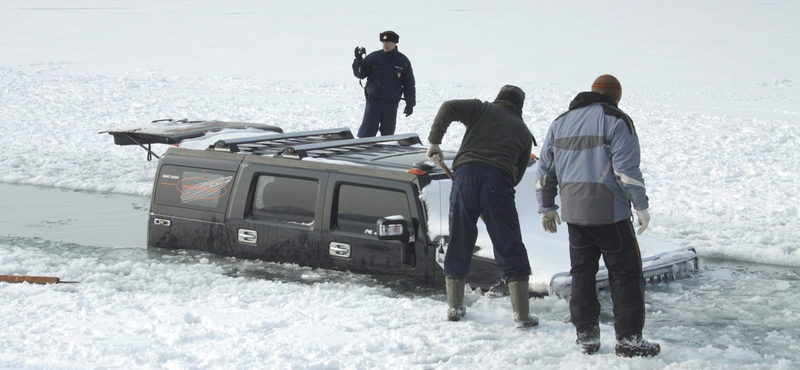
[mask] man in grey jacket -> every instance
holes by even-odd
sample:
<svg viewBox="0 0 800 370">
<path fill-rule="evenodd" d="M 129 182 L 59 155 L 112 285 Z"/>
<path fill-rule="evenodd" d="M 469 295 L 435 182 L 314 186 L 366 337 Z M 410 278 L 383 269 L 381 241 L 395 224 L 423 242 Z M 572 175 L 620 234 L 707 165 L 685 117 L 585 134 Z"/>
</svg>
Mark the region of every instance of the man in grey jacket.
<svg viewBox="0 0 800 370">
<path fill-rule="evenodd" d="M 501 277 L 508 285 L 516 328 L 526 328 L 538 325 L 538 318 L 529 314 L 529 288 L 528 283 L 531 270 L 526 249 L 523 243 L 514 196 L 514 188 L 522 179 L 530 159 L 533 137 L 522 118 L 522 108 L 526 94 L 517 86 L 505 85 L 492 103 L 474 99 L 445 101 L 440 108 L 435 118 L 428 138 L 430 145 L 427 155 L 430 161 L 441 165 L 444 159 L 439 147 L 449 125 L 456 120 L 466 125 L 466 131 L 453 164 L 454 176 L 450 199 L 450 238 L 444 261 L 444 271 L 448 302 L 448 320 L 458 321 L 466 313 L 463 304 L 465 285 L 478 233 L 477 224 L 479 216 L 483 219 L 492 242 L 497 263 L 501 270 Z"/>
<path fill-rule="evenodd" d="M 660 345 L 641 339 L 645 320 L 644 289 L 641 255 L 632 223 L 631 202 L 637 215 L 640 235 L 647 227 L 650 219 L 644 181 L 640 168 L 640 146 L 633 122 L 618 106 L 622 92 L 620 82 L 612 75 L 601 75 L 594 81 L 591 91 L 579 93 L 570 104 L 569 110 L 554 120 L 542 145 L 536 187 L 536 193 L 543 229 L 555 233 L 562 218 L 567 223 L 569 234 L 572 286 L 572 293 L 569 304 L 572 321 L 577 330 L 577 342 L 584 353 L 593 354 L 600 349 L 600 334 L 599 325 L 600 307 L 596 292 L 596 276 L 601 255 L 609 274 L 609 282 L 614 309 L 616 344 L 615 351 L 618 356 L 656 356 L 660 351 Z M 555 197 L 560 190 L 562 213 L 559 219 Z"/>
</svg>

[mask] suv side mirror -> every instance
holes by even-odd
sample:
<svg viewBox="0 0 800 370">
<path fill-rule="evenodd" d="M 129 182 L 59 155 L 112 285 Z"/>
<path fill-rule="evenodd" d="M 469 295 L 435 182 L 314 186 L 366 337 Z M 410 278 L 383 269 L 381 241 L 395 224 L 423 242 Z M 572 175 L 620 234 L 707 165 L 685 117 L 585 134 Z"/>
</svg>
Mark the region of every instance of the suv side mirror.
<svg viewBox="0 0 800 370">
<path fill-rule="evenodd" d="M 401 263 L 406 266 L 411 267 L 415 266 L 415 254 L 414 245 L 409 242 L 409 234 L 408 225 L 403 216 L 387 216 L 379 219 L 376 224 L 377 236 L 379 240 L 398 240 L 401 244 Z"/>
<path fill-rule="evenodd" d="M 405 221 L 403 216 L 390 216 L 379 219 L 377 222 L 377 235 L 379 240 L 398 240 L 402 241 L 408 239 L 407 223 Z"/>
</svg>

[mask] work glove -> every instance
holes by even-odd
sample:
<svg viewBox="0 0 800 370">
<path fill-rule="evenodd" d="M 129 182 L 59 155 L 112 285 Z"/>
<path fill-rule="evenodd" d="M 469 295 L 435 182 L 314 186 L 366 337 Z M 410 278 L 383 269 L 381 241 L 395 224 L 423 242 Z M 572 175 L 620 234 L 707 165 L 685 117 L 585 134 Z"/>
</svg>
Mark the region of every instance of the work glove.
<svg viewBox="0 0 800 370">
<path fill-rule="evenodd" d="M 553 210 L 552 211 L 548 211 L 540 214 L 543 229 L 548 232 L 553 233 L 557 233 L 557 224 L 559 225 L 561 224 L 561 220 L 557 211 Z"/>
<path fill-rule="evenodd" d="M 435 164 L 439 164 L 443 163 L 443 154 L 438 144 L 435 144 L 431 143 L 427 151 L 427 156 L 428 160 Z"/>
<path fill-rule="evenodd" d="M 360 61 L 363 60 L 363 56 L 367 53 L 366 52 L 365 48 L 357 46 L 354 51 L 355 58 Z"/>
<path fill-rule="evenodd" d="M 407 117 L 413 114 L 413 106 L 406 105 L 404 110 L 403 112 L 405 115 Z"/>
<path fill-rule="evenodd" d="M 649 211 L 646 209 L 642 210 L 637 210 L 636 212 L 638 220 L 638 225 L 639 223 L 640 227 L 638 230 L 637 234 L 640 235 L 646 230 L 649 224 L 650 218 Z"/>
</svg>

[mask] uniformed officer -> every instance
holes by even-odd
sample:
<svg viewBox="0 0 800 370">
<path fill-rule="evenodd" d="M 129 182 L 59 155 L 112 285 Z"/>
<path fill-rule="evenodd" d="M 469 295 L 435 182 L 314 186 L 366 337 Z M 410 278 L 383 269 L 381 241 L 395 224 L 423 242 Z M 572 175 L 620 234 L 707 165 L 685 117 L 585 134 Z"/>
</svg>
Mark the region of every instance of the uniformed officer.
<svg viewBox="0 0 800 370">
<path fill-rule="evenodd" d="M 365 88 L 366 106 L 361 126 L 358 131 L 357 137 L 375 137 L 379 131 L 382 136 L 393 135 L 395 131 L 397 111 L 400 100 L 405 99 L 405 107 L 403 113 L 407 116 L 411 115 L 416 102 L 415 97 L 415 81 L 411 64 L 407 57 L 398 51 L 397 46 L 399 35 L 391 30 L 380 33 L 381 49 L 364 56 L 366 52 L 363 47 L 355 47 L 355 59 L 352 65 L 354 75 L 359 79 L 368 78 Z"/>
</svg>

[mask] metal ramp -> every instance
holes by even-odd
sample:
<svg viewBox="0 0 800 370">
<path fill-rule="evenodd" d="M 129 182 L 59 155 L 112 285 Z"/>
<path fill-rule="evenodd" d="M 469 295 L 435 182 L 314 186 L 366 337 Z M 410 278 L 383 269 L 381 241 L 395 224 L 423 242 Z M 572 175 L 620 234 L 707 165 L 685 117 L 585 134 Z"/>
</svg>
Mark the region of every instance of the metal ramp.
<svg viewBox="0 0 800 370">
<path fill-rule="evenodd" d="M 159 119 L 146 124 L 131 127 L 115 129 L 99 132 L 112 135 L 116 145 L 138 145 L 148 153 L 147 159 L 160 158 L 152 149 L 151 144 L 159 144 L 174 145 L 179 144 L 185 140 L 202 137 L 210 132 L 217 132 L 227 129 L 252 129 L 261 130 L 266 132 L 283 133 L 282 129 L 277 126 L 263 124 L 242 122 L 206 121 L 190 121 L 186 119 Z"/>
</svg>

